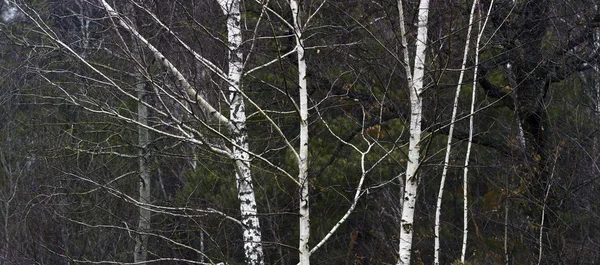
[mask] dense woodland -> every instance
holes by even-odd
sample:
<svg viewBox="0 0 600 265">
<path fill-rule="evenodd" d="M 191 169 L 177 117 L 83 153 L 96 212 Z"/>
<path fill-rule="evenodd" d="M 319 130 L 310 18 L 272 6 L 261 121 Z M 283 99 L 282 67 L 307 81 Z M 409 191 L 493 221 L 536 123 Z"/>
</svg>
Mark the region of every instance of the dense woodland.
<svg viewBox="0 0 600 265">
<path fill-rule="evenodd" d="M 0 264 L 423 264 L 600 264 L 600 71 L 600 3 L 594 0 L 55 0 L 1 0 L 0 9 Z"/>
</svg>

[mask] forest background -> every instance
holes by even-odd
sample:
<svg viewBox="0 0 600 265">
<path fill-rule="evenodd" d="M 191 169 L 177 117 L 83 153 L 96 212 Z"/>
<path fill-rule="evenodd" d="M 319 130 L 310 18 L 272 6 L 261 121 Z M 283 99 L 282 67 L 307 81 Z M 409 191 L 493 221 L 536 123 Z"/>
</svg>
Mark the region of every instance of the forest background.
<svg viewBox="0 0 600 265">
<path fill-rule="evenodd" d="M 596 264 L 600 262 L 600 169 L 597 162 L 600 155 L 600 16 L 599 3 L 590 0 L 188 0 L 2 0 L 0 10 L 0 264 L 500 264 Z"/>
</svg>

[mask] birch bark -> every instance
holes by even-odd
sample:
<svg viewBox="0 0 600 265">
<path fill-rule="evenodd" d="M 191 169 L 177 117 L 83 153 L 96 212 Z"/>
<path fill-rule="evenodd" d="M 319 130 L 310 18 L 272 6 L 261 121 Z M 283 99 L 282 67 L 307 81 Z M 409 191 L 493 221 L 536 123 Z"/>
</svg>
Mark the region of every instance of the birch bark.
<svg viewBox="0 0 600 265">
<path fill-rule="evenodd" d="M 244 100 L 240 88 L 243 66 L 242 53 L 240 47 L 242 43 L 240 0 L 217 0 L 223 12 L 227 16 L 228 46 L 229 50 L 228 73 L 226 80 L 229 86 L 230 115 L 229 119 L 209 104 L 188 81 L 178 69 L 155 47 L 136 30 L 130 25 L 110 6 L 106 0 L 100 1 L 111 17 L 116 18 L 119 24 L 123 27 L 135 38 L 150 51 L 153 55 L 177 81 L 191 98 L 196 99 L 196 104 L 213 118 L 225 125 L 230 132 L 233 145 L 232 156 L 236 166 L 236 172 L 237 194 L 240 201 L 240 206 L 243 229 L 244 251 L 247 264 L 264 264 L 260 225 L 257 215 L 257 208 L 250 167 L 250 157 L 248 149 L 248 136 L 246 128 L 246 118 Z M 193 53 L 202 63 L 221 76 L 221 71 L 212 64 L 203 58 L 199 58 L 197 54 Z M 184 43 L 180 43 L 186 47 Z"/>
<path fill-rule="evenodd" d="M 434 264 L 439 264 L 440 250 L 440 221 L 443 197 L 445 183 L 449 166 L 450 157 L 454 130 L 455 125 L 459 99 L 467 61 L 469 48 L 470 44 L 471 34 L 476 5 L 478 1 L 474 0 L 471 8 L 467 33 L 460 72 L 457 86 L 456 88 L 450 125 L 445 156 L 444 163 L 437 200 L 434 231 L 435 235 L 434 250 Z"/>
<path fill-rule="evenodd" d="M 400 227 L 399 256 L 398 265 L 410 264 L 412 245 L 414 218 L 414 211 L 416 202 L 418 182 L 417 170 L 418 170 L 420 163 L 421 136 L 422 132 L 421 126 L 422 120 L 422 95 L 424 79 L 424 69 L 426 58 L 426 49 L 427 45 L 429 0 L 421 0 L 419 5 L 417 38 L 416 43 L 416 50 L 412 78 L 412 85 L 410 89 L 411 118 L 409 127 L 410 133 L 408 157 L 406 172 L 406 177 L 403 198 L 402 216 Z"/>
<path fill-rule="evenodd" d="M 246 264 L 264 264 L 260 224 L 257 215 L 257 205 L 253 185 L 252 175 L 250 165 L 250 160 L 248 138 L 248 134 L 246 126 L 246 116 L 244 99 L 241 93 L 241 80 L 243 68 L 243 56 L 240 47 L 242 43 L 241 21 L 240 4 L 240 0 L 218 0 L 223 12 L 227 17 L 228 46 L 229 52 L 228 72 L 230 111 L 230 119 L 233 124 L 232 136 L 234 144 L 232 148 L 234 158 L 236 166 L 236 172 L 237 194 L 239 201 L 242 220 L 244 227 L 243 235 Z"/>
<path fill-rule="evenodd" d="M 469 134 L 467 148 L 464 165 L 463 176 L 463 238 L 461 254 L 461 263 L 465 263 L 468 238 L 468 176 L 469 162 L 473 140 L 474 124 L 474 118 L 476 98 L 476 92 L 478 76 L 478 70 L 480 47 L 481 40 L 485 28 L 487 24 L 490 13 L 494 3 L 494 0 L 492 0 L 490 3 L 483 26 L 481 26 L 481 19 L 479 19 L 479 31 L 477 37 L 475 48 L 475 64 L 473 76 L 472 93 L 469 122 Z M 478 0 L 474 1 L 478 3 Z"/>
<path fill-rule="evenodd" d="M 299 216 L 299 265 L 310 265 L 310 251 L 309 247 L 310 229 L 310 217 L 308 175 L 308 101 L 307 82 L 306 78 L 307 70 L 306 62 L 304 56 L 305 51 L 302 36 L 301 22 L 299 15 L 299 6 L 297 0 L 290 0 L 290 5 L 292 13 L 294 31 L 296 44 L 299 90 L 300 114 L 300 143 L 298 157 L 298 167 L 299 171 L 298 180 L 300 184 Z"/>
</svg>

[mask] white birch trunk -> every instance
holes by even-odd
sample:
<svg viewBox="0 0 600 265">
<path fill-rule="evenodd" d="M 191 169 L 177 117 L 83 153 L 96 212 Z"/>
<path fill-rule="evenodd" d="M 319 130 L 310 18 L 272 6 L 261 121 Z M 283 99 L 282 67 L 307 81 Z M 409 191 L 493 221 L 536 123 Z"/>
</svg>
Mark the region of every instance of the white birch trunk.
<svg viewBox="0 0 600 265">
<path fill-rule="evenodd" d="M 299 216 L 299 265 L 310 265 L 310 251 L 309 247 L 310 229 L 309 185 L 308 180 L 308 103 L 307 82 L 306 78 L 307 68 L 304 56 L 305 51 L 303 43 L 298 1 L 294 0 L 290 0 L 296 44 L 298 72 L 300 112 L 300 143 L 298 157 L 298 167 L 299 171 L 298 180 L 300 184 Z"/>
<path fill-rule="evenodd" d="M 412 71 L 410 65 L 408 46 L 406 36 L 407 33 L 405 27 L 405 20 L 404 16 L 402 0 L 398 0 L 397 5 L 399 16 L 399 24 L 401 39 L 401 47 L 403 55 L 403 66 L 405 69 L 405 73 L 407 81 L 408 87 L 412 87 Z"/>
<path fill-rule="evenodd" d="M 399 24 L 400 32 L 401 48 L 403 55 L 403 59 L 402 64 L 404 68 L 408 88 L 413 88 L 412 74 L 412 70 L 410 64 L 410 60 L 407 41 L 406 37 L 407 33 L 405 27 L 405 21 L 402 0 L 398 0 L 397 5 L 399 17 Z M 401 179 L 402 174 L 398 175 L 401 192 L 400 197 L 401 198 L 404 198 L 404 188 L 405 182 L 404 184 L 402 177 Z M 398 206 L 401 210 L 404 204 L 404 200 L 402 199 Z"/>
<path fill-rule="evenodd" d="M 399 256 L 398 265 L 410 264 L 412 245 L 414 218 L 414 211 L 416 202 L 418 181 L 417 170 L 420 164 L 421 135 L 422 133 L 421 125 L 422 121 L 422 99 L 421 94 L 423 90 L 424 76 L 424 69 L 426 57 L 427 35 L 429 0 L 420 0 L 418 16 L 418 27 L 415 56 L 412 79 L 412 85 L 410 88 L 411 118 L 409 127 L 410 135 L 408 157 L 405 186 L 403 196 L 402 216 L 400 229 Z"/>
<path fill-rule="evenodd" d="M 473 78 L 472 93 L 469 122 L 469 134 L 467 148 L 464 165 L 463 178 L 463 238 L 461 254 L 461 263 L 465 263 L 467 243 L 468 241 L 468 168 L 471 151 L 474 128 L 474 118 L 476 98 L 477 78 L 478 74 L 479 52 L 480 42 L 490 14 L 494 1 L 492 0 L 489 7 L 484 24 L 481 27 L 481 20 L 479 20 L 479 31 L 476 42 L 475 51 L 475 64 Z"/>
<path fill-rule="evenodd" d="M 246 127 L 246 116 L 244 99 L 241 93 L 241 80 L 243 68 L 243 57 L 240 47 L 242 43 L 241 21 L 240 4 L 240 0 L 230 0 L 226 1 L 220 0 L 219 3 L 224 13 L 227 17 L 228 44 L 229 52 L 228 72 L 230 109 L 230 119 L 234 126 L 232 133 L 233 141 L 235 145 L 232 147 L 233 155 L 236 165 L 236 177 L 238 198 L 239 200 L 243 227 L 243 236 L 246 264 L 264 264 L 264 258 L 262 244 L 260 224 L 257 214 L 257 205 L 254 190 L 250 162 L 248 135 Z"/>
<path fill-rule="evenodd" d="M 439 264 L 440 248 L 440 220 L 444 188 L 448 170 L 451 151 L 451 146 L 453 138 L 453 133 L 455 125 L 459 98 L 465 71 L 470 43 L 471 33 L 477 0 L 473 1 L 469 19 L 469 23 L 465 45 L 463 53 L 463 58 L 454 100 L 453 107 L 448 137 L 443 169 L 441 178 L 436 207 L 435 224 L 434 231 L 435 235 L 434 252 L 434 264 Z"/>
<path fill-rule="evenodd" d="M 218 0 L 223 12 L 227 17 L 228 43 L 229 53 L 228 74 L 226 78 L 229 85 L 230 115 L 229 119 L 209 104 L 188 81 L 178 69 L 155 47 L 129 24 L 110 6 L 106 0 L 99 0 L 109 15 L 117 20 L 119 25 L 131 33 L 134 38 L 138 39 L 176 80 L 185 92 L 196 101 L 196 104 L 213 118 L 226 126 L 231 133 L 233 145 L 232 156 L 236 165 L 236 179 L 242 219 L 243 229 L 244 250 L 247 264 L 264 264 L 259 220 L 256 214 L 257 208 L 252 182 L 248 149 L 248 137 L 246 129 L 246 120 L 244 100 L 240 92 L 240 83 L 243 65 L 240 47 L 242 42 L 241 27 L 241 16 L 239 6 L 239 0 Z M 194 53 L 195 58 L 199 60 L 205 65 L 222 77 L 221 71 L 208 61 Z M 186 47 L 184 43 L 180 43 Z"/>
</svg>

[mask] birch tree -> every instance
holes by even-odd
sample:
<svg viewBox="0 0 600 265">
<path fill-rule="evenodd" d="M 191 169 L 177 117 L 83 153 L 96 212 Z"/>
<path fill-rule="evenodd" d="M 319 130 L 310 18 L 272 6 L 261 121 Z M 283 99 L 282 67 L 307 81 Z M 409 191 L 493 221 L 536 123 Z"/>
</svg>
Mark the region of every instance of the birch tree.
<svg viewBox="0 0 600 265">
<path fill-rule="evenodd" d="M 103 70 L 76 52 L 55 34 L 49 26 L 39 19 L 39 15 L 33 10 L 21 7 L 21 11 L 39 28 L 44 35 L 52 40 L 55 44 L 88 68 L 110 86 L 127 98 L 138 101 L 138 118 L 134 119 L 123 115 L 111 109 L 107 109 L 96 102 L 76 97 L 66 90 L 59 87 L 64 93 L 68 101 L 91 112 L 114 117 L 137 125 L 139 129 L 139 142 L 141 149 L 139 161 L 141 174 L 140 199 L 133 201 L 141 205 L 139 222 L 138 226 L 142 235 L 137 242 L 134 261 L 141 262 L 147 260 L 145 246 L 148 236 L 143 230 L 149 229 L 150 214 L 148 210 L 150 191 L 150 182 L 147 162 L 148 129 L 162 136 L 170 137 L 206 147 L 216 153 L 230 157 L 236 166 L 236 173 L 238 196 L 242 220 L 244 248 L 247 264 L 263 264 L 263 259 L 260 224 L 258 220 L 256 201 L 252 185 L 244 103 L 240 83 L 243 64 L 240 47 L 241 40 L 239 1 L 220 1 L 219 5 L 227 19 L 229 61 L 227 70 L 221 70 L 208 60 L 196 52 L 172 32 L 174 38 L 198 61 L 226 82 L 229 87 L 228 91 L 230 114 L 229 118 L 215 108 L 194 88 L 176 65 L 135 28 L 128 16 L 119 12 L 106 1 L 98 1 L 111 19 L 127 33 L 140 48 L 134 48 L 134 57 L 146 50 L 177 82 L 183 93 L 175 92 L 185 97 L 174 96 L 171 88 L 157 86 L 154 82 L 156 95 L 166 95 L 174 105 L 169 105 L 165 99 L 158 99 L 162 106 L 153 106 L 144 101 L 145 93 L 143 88 L 146 84 L 137 73 L 138 96 L 125 90 Z M 189 99 L 213 120 L 223 125 L 231 135 L 225 139 L 231 143 L 231 150 L 224 145 L 207 139 L 200 130 L 183 123 L 180 115 L 173 114 L 174 107 L 182 109 L 190 115 L 195 115 L 187 103 Z M 133 2 L 134 9 L 144 12 L 163 30 L 170 30 L 155 14 L 143 5 Z M 147 123 L 147 111 L 152 111 L 162 118 L 169 129 L 163 130 Z M 205 129 L 222 136 L 218 129 L 208 126 L 205 120 Z"/>
<path fill-rule="evenodd" d="M 478 1 L 474 0 L 471 7 L 465 44 L 460 72 L 456 89 L 452 111 L 445 156 L 444 161 L 443 168 L 437 200 L 436 208 L 435 227 L 434 264 L 439 264 L 440 250 L 440 219 L 442 207 L 442 201 L 444 192 L 444 188 L 449 165 L 452 143 L 458 107 L 459 98 L 465 72 L 470 44 L 471 32 L 473 25 L 475 10 Z M 473 95 L 475 95 L 475 91 L 473 91 Z M 464 264 L 464 259 L 462 261 Z"/>
<path fill-rule="evenodd" d="M 410 117 L 410 134 L 408 154 L 408 160 L 406 168 L 404 191 L 402 195 L 402 217 L 400 223 L 399 256 L 398 265 L 406 264 L 410 264 L 414 226 L 414 221 L 415 209 L 419 179 L 417 174 L 421 161 L 420 153 L 421 149 L 421 141 L 422 127 L 421 129 L 423 107 L 421 94 L 422 95 L 424 83 L 424 74 L 426 59 L 427 38 L 428 28 L 429 0 L 421 0 L 419 6 L 417 26 L 418 30 L 417 34 L 416 49 L 414 60 L 413 72 L 409 83 L 411 112 Z M 401 12 L 399 16 L 405 16 Z M 402 4 L 400 0 L 398 5 Z"/>
<path fill-rule="evenodd" d="M 248 150 L 248 137 L 246 129 L 246 118 L 244 101 L 240 85 L 241 75 L 243 66 L 240 46 L 242 41 L 241 30 L 241 17 L 239 1 L 233 0 L 229 1 L 218 1 L 223 13 L 227 18 L 227 23 L 229 58 L 226 82 L 229 84 L 229 93 L 230 115 L 229 120 L 220 114 L 201 97 L 197 91 L 193 89 L 186 79 L 174 65 L 159 51 L 142 36 L 117 13 L 105 0 L 102 4 L 112 18 L 117 19 L 119 24 L 125 28 L 133 36 L 150 50 L 158 61 L 162 61 L 163 65 L 183 86 L 187 91 L 188 95 L 200 102 L 200 107 L 214 117 L 226 123 L 231 133 L 232 141 L 232 158 L 235 162 L 236 168 L 235 174 L 236 176 L 243 228 L 243 235 L 245 256 L 247 264 L 263 264 L 263 256 L 260 226 L 257 215 L 257 207 L 253 189 Z M 214 71 L 221 71 L 214 68 L 214 65 L 190 49 L 194 56 Z M 165 27 L 154 14 L 150 14 L 161 26 Z M 182 46 L 191 49 L 183 41 Z"/>
<path fill-rule="evenodd" d="M 478 70 L 480 47 L 481 40 L 489 18 L 494 2 L 493 0 L 492 0 L 485 17 L 483 25 L 482 26 L 480 18 L 478 22 L 478 30 L 474 55 L 474 66 L 471 101 L 469 116 L 469 133 L 467 145 L 467 148 L 463 170 L 463 236 L 461 256 L 461 262 L 464 264 L 466 260 L 466 254 L 469 228 L 469 217 L 468 212 L 469 208 L 468 193 L 468 174 L 471 151 L 473 142 L 474 126 L 474 121 L 476 98 L 477 93 L 476 92 L 478 76 Z M 479 12 L 478 12 L 481 17 L 480 10 Z"/>
<path fill-rule="evenodd" d="M 229 52 L 228 71 L 230 118 L 232 125 L 232 131 L 233 145 L 232 149 L 236 167 L 236 176 L 238 191 L 238 196 L 244 229 L 243 235 L 244 241 L 244 248 L 247 264 L 264 264 L 263 258 L 262 239 L 260 225 L 257 215 L 257 205 L 254 191 L 251 171 L 248 138 L 248 133 L 246 127 L 246 109 L 243 96 L 242 95 L 241 82 L 243 67 L 243 61 L 241 47 L 242 41 L 240 4 L 240 0 L 219 0 L 219 4 L 224 14 L 227 17 L 228 47 Z"/>
<path fill-rule="evenodd" d="M 139 186 L 139 201 L 145 204 L 151 204 L 151 181 L 149 160 L 150 160 L 149 148 L 150 140 L 150 133 L 148 129 L 148 109 L 147 105 L 146 81 L 143 76 L 143 72 L 138 66 L 135 71 L 135 78 L 137 94 L 139 101 L 137 105 L 138 137 L 138 141 L 139 149 L 138 153 L 139 173 L 140 177 Z M 139 207 L 138 235 L 134 251 L 134 262 L 144 263 L 147 261 L 149 232 L 151 227 L 151 211 L 143 207 Z M 132 56 L 138 65 L 142 66 L 142 58 L 143 54 L 134 42 L 132 45 Z M 135 26 L 135 19 L 133 18 L 131 23 Z"/>
<path fill-rule="evenodd" d="M 534 263 L 542 259 L 546 262 L 581 263 L 581 256 L 597 262 L 598 228 L 592 224 L 598 214 L 595 153 L 596 89 L 595 83 L 596 41 L 589 21 L 597 21 L 591 0 L 480 2 L 480 6 L 490 8 L 495 29 L 480 31 L 473 62 L 464 60 L 464 40 L 472 2 L 422 2 L 396 1 L 397 7 L 373 1 L 308 1 L 288 0 L 252 1 L 153 1 L 13 0 L 15 13 L 0 0 L 1 86 L 19 92 L 3 102 L 8 112 L 18 105 L 18 111 L 3 117 L 0 126 L 2 153 L 0 184 L 3 194 L 0 238 L 9 243 L 0 247 L 0 263 L 92 263 L 281 264 L 395 264 L 444 262 L 450 256 L 474 263 L 504 258 L 507 263 Z M 548 123 L 537 128 L 549 137 L 545 147 L 560 150 L 560 154 L 539 163 L 531 121 L 517 112 L 514 104 L 538 88 L 547 90 L 546 100 L 520 103 L 542 104 Z M 438 200 L 437 230 L 461 238 L 451 249 L 442 235 L 435 250 L 434 216 L 439 182 L 424 177 L 446 175 L 443 206 Z M 470 109 L 450 115 L 457 85 L 474 82 Z M 551 174 L 552 187 L 543 183 L 543 196 L 537 199 L 529 193 L 544 170 Z M 592 93 L 579 95 L 582 80 L 567 76 L 584 70 Z M 466 148 L 471 150 L 462 166 L 453 168 L 451 156 Z M 549 4 L 548 17 L 532 16 L 539 7 Z M 461 71 L 474 74 L 457 83 Z M 33 171 L 19 171 L 31 161 Z M 554 86 L 543 88 L 544 81 L 551 79 Z M 555 244 L 551 237 L 566 239 Z"/>
<path fill-rule="evenodd" d="M 298 75 L 300 130 L 300 134 L 299 151 L 297 155 L 298 165 L 298 181 L 300 185 L 299 208 L 299 265 L 310 265 L 310 250 L 309 246 L 310 232 L 310 217 L 309 194 L 308 171 L 308 102 L 307 79 L 306 73 L 307 69 L 305 58 L 305 53 L 302 35 L 302 26 L 298 1 L 294 0 L 290 0 L 290 6 L 292 14 L 294 34 L 296 45 Z"/>
<path fill-rule="evenodd" d="M 147 108 L 143 103 L 145 99 L 145 83 L 143 79 L 139 78 L 137 87 L 140 100 L 138 107 L 138 122 L 141 124 L 138 127 L 138 144 L 140 145 L 139 158 L 139 171 L 140 175 L 139 192 L 139 201 L 146 204 L 152 203 L 150 197 L 151 194 L 151 183 L 150 172 L 148 163 L 149 157 L 148 151 L 149 137 L 149 132 L 147 128 L 148 124 L 148 112 Z M 150 223 L 151 213 L 147 208 L 139 207 L 139 213 L 138 230 L 140 233 L 134 252 L 134 262 L 145 262 L 147 259 L 147 247 L 148 237 L 147 232 L 150 228 L 151 222 Z"/>
</svg>

